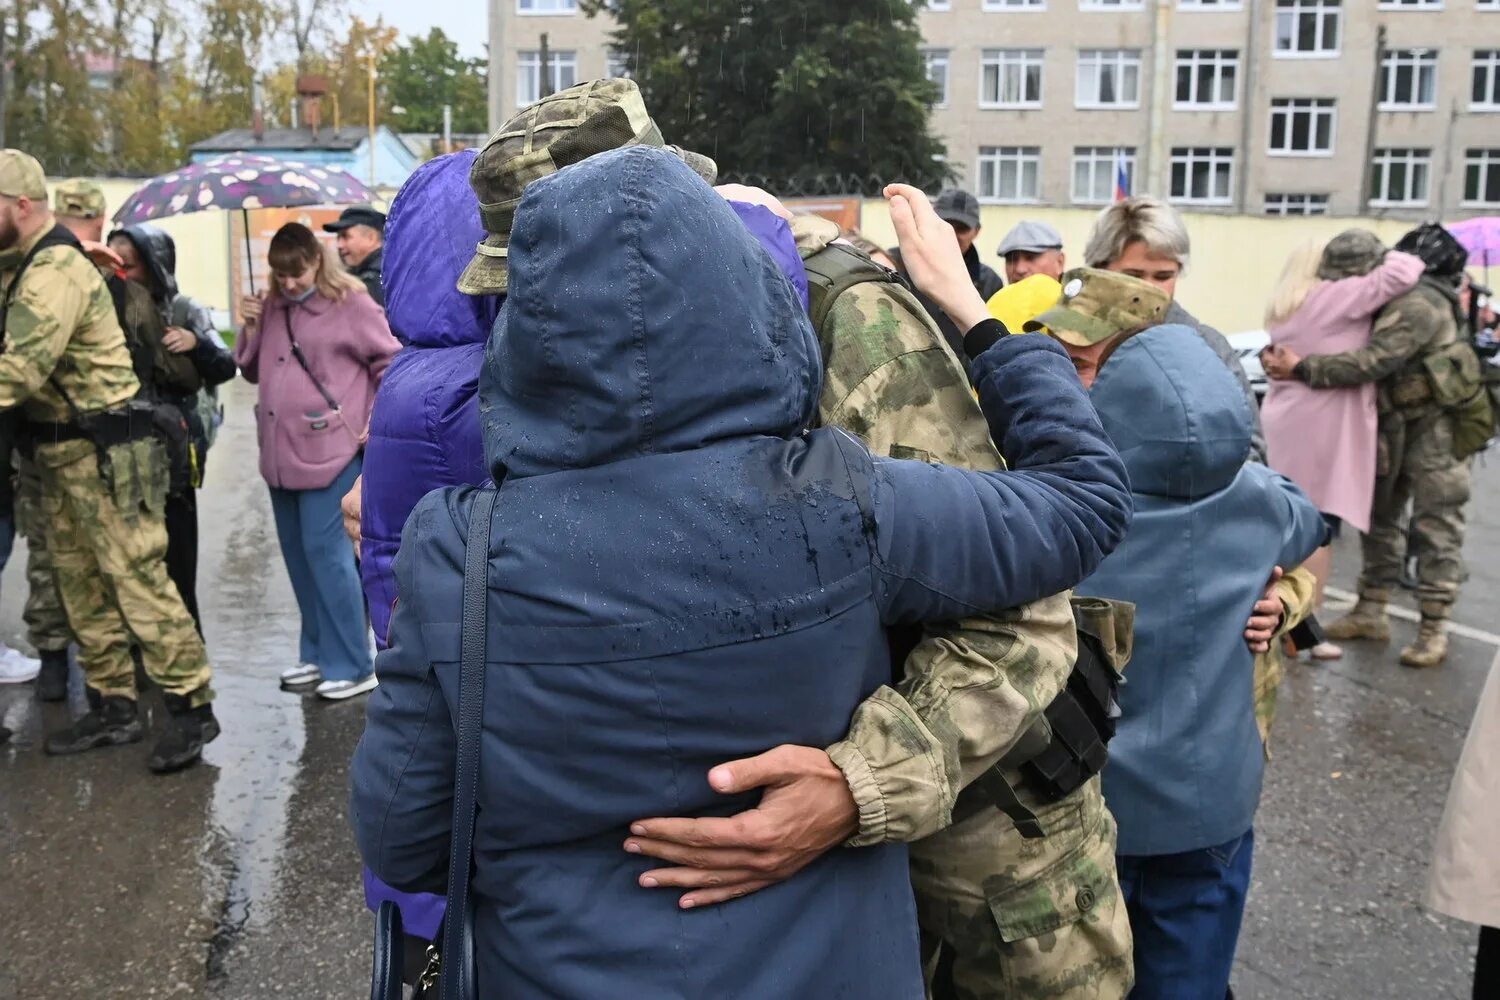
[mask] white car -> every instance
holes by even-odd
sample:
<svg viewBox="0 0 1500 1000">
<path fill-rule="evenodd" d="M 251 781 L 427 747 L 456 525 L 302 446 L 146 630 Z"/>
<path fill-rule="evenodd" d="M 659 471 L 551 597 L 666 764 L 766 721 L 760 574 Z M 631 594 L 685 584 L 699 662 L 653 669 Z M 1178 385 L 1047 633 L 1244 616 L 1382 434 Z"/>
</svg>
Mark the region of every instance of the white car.
<svg viewBox="0 0 1500 1000">
<path fill-rule="evenodd" d="M 1269 382 L 1260 360 L 1260 352 L 1271 343 L 1269 336 L 1264 330 L 1254 330 L 1228 335 L 1226 338 L 1235 351 L 1258 401 L 1263 401 L 1268 390 Z"/>
</svg>

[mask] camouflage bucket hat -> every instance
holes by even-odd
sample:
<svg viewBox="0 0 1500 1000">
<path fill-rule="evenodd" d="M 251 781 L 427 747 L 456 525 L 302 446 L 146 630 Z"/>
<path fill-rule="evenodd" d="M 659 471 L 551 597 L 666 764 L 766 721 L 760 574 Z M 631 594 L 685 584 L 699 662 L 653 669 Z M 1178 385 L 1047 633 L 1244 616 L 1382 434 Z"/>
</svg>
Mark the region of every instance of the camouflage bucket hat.
<svg viewBox="0 0 1500 1000">
<path fill-rule="evenodd" d="M 53 190 L 53 211 L 59 216 L 76 218 L 91 219 L 101 218 L 105 215 L 106 205 L 103 191 L 98 185 L 86 180 L 76 178 L 60 182 Z"/>
<path fill-rule="evenodd" d="M 1119 333 L 1137 330 L 1159 324 L 1170 304 L 1170 297 L 1156 286 L 1122 273 L 1089 268 L 1077 268 L 1063 275 L 1061 300 L 1024 327 L 1028 332 L 1045 329 L 1063 343 L 1081 347 L 1096 345 Z"/>
<path fill-rule="evenodd" d="M 599 153 L 636 144 L 671 150 L 711 185 L 717 178 L 717 168 L 712 159 L 666 144 L 659 129 L 649 116 L 637 85 L 629 79 L 608 79 L 581 84 L 548 97 L 520 111 L 493 134 L 471 168 L 470 183 L 478 198 L 482 222 L 489 235 L 476 249 L 476 254 L 457 282 L 458 291 L 471 295 L 504 294 L 508 288 L 508 243 L 516 209 L 528 184 Z"/>
<path fill-rule="evenodd" d="M 1334 280 L 1367 274 L 1382 262 L 1387 252 L 1387 248 L 1374 233 L 1363 229 L 1351 229 L 1340 233 L 1329 242 L 1322 255 L 1318 271 L 1319 279 Z"/>
</svg>

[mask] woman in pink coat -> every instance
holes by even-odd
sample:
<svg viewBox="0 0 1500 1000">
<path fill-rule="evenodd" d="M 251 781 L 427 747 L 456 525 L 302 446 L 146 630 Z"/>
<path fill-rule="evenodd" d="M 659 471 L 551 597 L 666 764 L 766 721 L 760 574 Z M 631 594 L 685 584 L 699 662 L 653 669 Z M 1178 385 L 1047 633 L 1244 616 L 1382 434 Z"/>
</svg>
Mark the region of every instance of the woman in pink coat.
<svg viewBox="0 0 1500 1000">
<path fill-rule="evenodd" d="M 1372 232 L 1352 228 L 1325 244 L 1315 241 L 1298 248 L 1289 259 L 1267 309 L 1266 322 L 1273 356 L 1281 346 L 1298 355 L 1343 353 L 1367 346 L 1376 313 L 1394 298 L 1416 286 L 1425 266 L 1418 257 L 1388 250 Z M 1296 482 L 1324 514 L 1335 534 L 1344 521 L 1362 533 L 1368 531 L 1376 471 L 1377 431 L 1376 386 L 1372 383 L 1350 388 L 1313 389 L 1298 381 L 1273 380 L 1261 411 L 1271 467 Z M 1331 569 L 1331 548 L 1323 547 L 1306 565 L 1317 579 L 1317 604 Z M 1343 651 L 1329 642 L 1313 649 L 1314 659 L 1337 659 Z"/>
<path fill-rule="evenodd" d="M 339 267 L 307 227 L 294 223 L 282 227 L 271 240 L 268 257 L 273 279 L 268 297 L 242 300 L 245 323 L 233 353 L 245 379 L 260 386 L 256 413 L 261 473 L 269 485 L 278 538 L 301 615 L 300 663 L 281 674 L 282 687 L 294 691 L 313 689 L 319 696 L 337 701 L 370 691 L 376 683 L 368 644 L 365 609 L 353 552 L 342 527 L 340 501 L 362 469 L 362 447 L 375 393 L 383 373 L 400 346 L 389 330 L 384 314 L 359 281 Z"/>
</svg>

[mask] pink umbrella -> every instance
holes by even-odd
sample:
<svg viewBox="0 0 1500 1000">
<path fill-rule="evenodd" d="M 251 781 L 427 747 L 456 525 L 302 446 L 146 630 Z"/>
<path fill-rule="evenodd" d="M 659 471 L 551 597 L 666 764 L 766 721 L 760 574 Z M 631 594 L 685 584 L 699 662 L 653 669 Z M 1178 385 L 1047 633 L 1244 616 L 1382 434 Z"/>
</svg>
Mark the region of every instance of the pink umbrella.
<svg viewBox="0 0 1500 1000">
<path fill-rule="evenodd" d="M 1487 269 L 1492 265 L 1500 263 L 1500 217 L 1481 217 L 1450 224 L 1445 227 L 1469 252 L 1469 265 L 1481 266 Z"/>
</svg>

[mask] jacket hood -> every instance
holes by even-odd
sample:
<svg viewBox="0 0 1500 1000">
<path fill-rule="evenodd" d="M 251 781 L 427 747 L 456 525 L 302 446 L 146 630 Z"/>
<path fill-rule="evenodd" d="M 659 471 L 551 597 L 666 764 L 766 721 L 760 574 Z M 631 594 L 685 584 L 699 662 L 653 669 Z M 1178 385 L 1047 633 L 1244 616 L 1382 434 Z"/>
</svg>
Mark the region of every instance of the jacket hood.
<svg viewBox="0 0 1500 1000">
<path fill-rule="evenodd" d="M 1213 350 L 1190 327 L 1160 326 L 1126 340 L 1104 364 L 1089 394 L 1103 423 L 1125 462 L 1134 494 L 1185 500 L 1206 496 L 1231 485 L 1250 454 L 1251 413 L 1238 382 Z"/>
<path fill-rule="evenodd" d="M 639 145 L 600 154 L 529 185 L 521 202 L 509 246 L 509 292 L 488 345 L 479 389 L 487 462 L 496 479 L 595 466 L 639 456 L 690 450 L 729 438 L 794 435 L 809 423 L 815 411 L 822 375 L 816 338 L 789 282 L 724 200 L 675 155 Z"/>
<path fill-rule="evenodd" d="M 474 247 L 487 236 L 480 221 L 478 201 L 467 180 L 477 151 L 467 150 L 433 159 L 419 167 L 402 186 L 392 204 L 387 220 L 381 265 L 387 317 L 394 334 L 405 343 L 427 347 L 442 347 L 485 342 L 499 309 L 498 296 L 466 296 L 455 289 L 457 278 L 474 254 Z"/>
<path fill-rule="evenodd" d="M 169 302 L 179 293 L 175 275 L 176 254 L 174 239 L 165 231 L 150 224 L 139 224 L 110 232 L 108 240 L 122 235 L 131 242 L 153 278 L 154 286 L 151 290 L 154 299 L 159 302 Z"/>
</svg>

